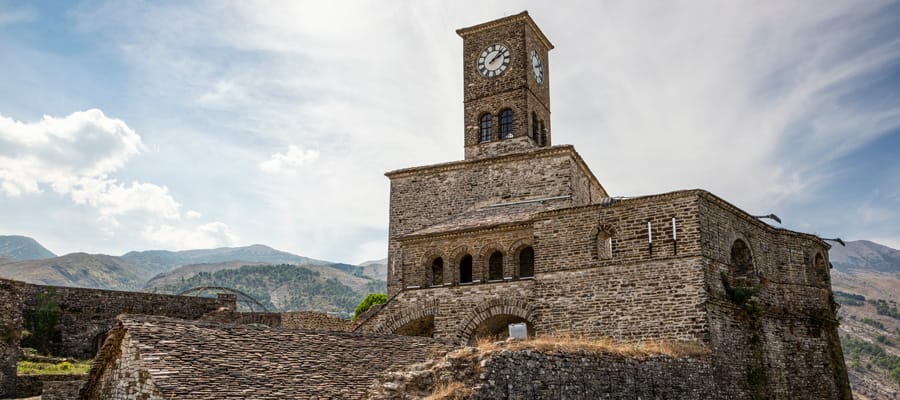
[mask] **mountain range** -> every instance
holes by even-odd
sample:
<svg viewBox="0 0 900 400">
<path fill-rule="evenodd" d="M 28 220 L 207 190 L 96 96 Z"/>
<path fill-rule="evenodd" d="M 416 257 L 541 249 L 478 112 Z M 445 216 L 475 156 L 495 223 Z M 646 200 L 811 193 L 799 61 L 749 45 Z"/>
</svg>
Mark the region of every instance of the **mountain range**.
<svg viewBox="0 0 900 400">
<path fill-rule="evenodd" d="M 226 286 L 254 294 L 263 303 L 274 310 L 312 309 L 338 313 L 349 313 L 367 293 L 385 291 L 386 264 L 375 261 L 362 266 L 319 260 L 282 251 L 263 245 L 179 251 L 154 250 L 129 252 L 121 256 L 98 254 L 74 253 L 58 256 L 42 246 L 34 239 L 22 236 L 0 236 L 0 277 L 44 285 L 69 286 L 114 290 L 143 291 L 176 294 L 193 286 Z M 315 297 L 316 301 L 306 301 L 309 296 Z"/>
</svg>

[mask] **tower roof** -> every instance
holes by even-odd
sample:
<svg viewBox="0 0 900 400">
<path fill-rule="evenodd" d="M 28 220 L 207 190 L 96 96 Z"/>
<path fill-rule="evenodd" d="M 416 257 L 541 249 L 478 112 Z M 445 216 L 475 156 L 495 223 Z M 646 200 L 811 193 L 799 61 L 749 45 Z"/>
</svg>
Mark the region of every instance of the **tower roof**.
<svg viewBox="0 0 900 400">
<path fill-rule="evenodd" d="M 517 22 L 523 21 L 529 25 L 537 34 L 539 38 L 548 49 L 553 49 L 554 47 L 529 15 L 527 11 L 523 11 L 520 13 L 472 26 L 458 29 L 455 33 L 464 38 L 470 34 L 476 33 L 487 29 L 491 29 L 500 26 Z"/>
</svg>

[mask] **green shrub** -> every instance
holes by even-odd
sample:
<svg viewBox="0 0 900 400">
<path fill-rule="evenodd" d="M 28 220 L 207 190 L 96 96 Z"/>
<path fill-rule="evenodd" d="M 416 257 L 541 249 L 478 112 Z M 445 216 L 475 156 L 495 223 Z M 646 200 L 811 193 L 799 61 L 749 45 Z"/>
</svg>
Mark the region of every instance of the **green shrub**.
<svg viewBox="0 0 900 400">
<path fill-rule="evenodd" d="M 356 308 L 353 315 L 352 320 L 355 321 L 359 315 L 365 312 L 374 305 L 378 304 L 382 304 L 386 303 L 387 299 L 387 295 L 383 293 L 373 293 L 367 295 L 363 300 Z"/>
<path fill-rule="evenodd" d="M 25 313 L 25 327 L 32 334 L 25 339 L 23 344 L 28 347 L 33 347 L 45 354 L 49 354 L 51 342 L 57 341 L 60 334 L 58 328 L 61 311 L 56 299 L 56 294 L 54 288 L 48 288 L 37 296 L 34 308 Z"/>
</svg>

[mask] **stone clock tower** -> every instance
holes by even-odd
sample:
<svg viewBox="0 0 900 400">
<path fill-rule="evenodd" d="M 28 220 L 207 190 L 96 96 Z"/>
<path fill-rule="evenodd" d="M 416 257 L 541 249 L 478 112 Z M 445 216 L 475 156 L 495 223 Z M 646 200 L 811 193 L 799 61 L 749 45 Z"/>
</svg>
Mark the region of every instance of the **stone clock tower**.
<svg viewBox="0 0 900 400">
<path fill-rule="evenodd" d="M 550 104 L 549 90 L 550 82 L 548 53 L 553 46 L 526 12 L 456 31 L 464 40 L 463 74 L 464 82 L 465 160 L 471 160 L 492 157 L 551 145 Z"/>
</svg>

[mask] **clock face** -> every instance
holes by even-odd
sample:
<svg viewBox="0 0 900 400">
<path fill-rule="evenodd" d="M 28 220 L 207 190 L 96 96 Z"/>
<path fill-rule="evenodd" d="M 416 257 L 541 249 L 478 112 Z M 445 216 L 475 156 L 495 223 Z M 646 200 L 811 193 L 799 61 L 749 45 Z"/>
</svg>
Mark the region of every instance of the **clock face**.
<svg viewBox="0 0 900 400">
<path fill-rule="evenodd" d="M 508 67 L 510 60 L 510 54 L 509 50 L 506 46 L 499 44 L 495 44 L 490 46 L 481 53 L 478 59 L 477 68 L 481 75 L 489 78 L 497 76 L 503 73 Z"/>
<path fill-rule="evenodd" d="M 542 84 L 544 78 L 543 73 L 542 63 L 540 58 L 538 54 L 535 50 L 532 50 L 531 53 L 532 66 L 536 81 L 539 85 Z"/>
</svg>

